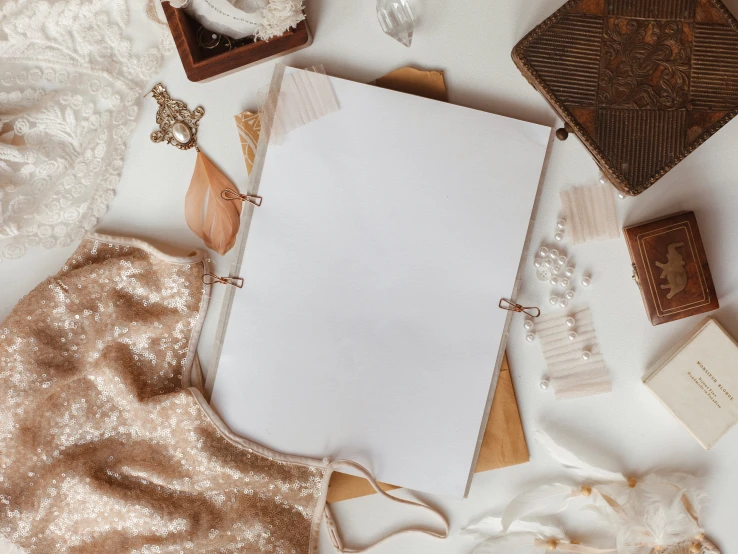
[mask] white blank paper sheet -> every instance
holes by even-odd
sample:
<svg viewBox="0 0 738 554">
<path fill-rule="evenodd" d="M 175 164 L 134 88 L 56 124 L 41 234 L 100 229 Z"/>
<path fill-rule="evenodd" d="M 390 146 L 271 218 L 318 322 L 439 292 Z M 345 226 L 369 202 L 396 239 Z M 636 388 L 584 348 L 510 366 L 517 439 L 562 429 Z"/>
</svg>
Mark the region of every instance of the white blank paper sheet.
<svg viewBox="0 0 738 554">
<path fill-rule="evenodd" d="M 269 145 L 259 187 L 264 204 L 256 210 L 250 227 L 241 273 L 246 285 L 235 294 L 211 401 L 213 406 L 233 431 L 281 452 L 316 457 L 349 458 L 367 466 L 379 480 L 421 491 L 462 497 L 466 491 L 508 312 L 498 309 L 499 298 L 511 296 L 551 131 L 546 127 L 331 77 L 341 110 L 289 133 L 282 146 Z"/>
</svg>

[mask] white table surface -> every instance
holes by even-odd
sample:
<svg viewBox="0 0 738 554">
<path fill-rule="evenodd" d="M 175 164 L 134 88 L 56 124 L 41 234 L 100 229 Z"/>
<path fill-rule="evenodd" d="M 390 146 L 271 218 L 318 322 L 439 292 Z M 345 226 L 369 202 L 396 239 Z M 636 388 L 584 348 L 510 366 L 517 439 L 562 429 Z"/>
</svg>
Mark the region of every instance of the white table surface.
<svg viewBox="0 0 738 554">
<path fill-rule="evenodd" d="M 734 462 L 738 457 L 738 429 L 730 433 L 706 453 L 640 383 L 649 366 L 698 324 L 700 317 L 653 328 L 647 320 L 640 296 L 632 280 L 626 245 L 622 239 L 567 248 L 579 269 L 590 269 L 594 282 L 588 291 L 579 290 L 577 300 L 589 303 L 604 356 L 613 376 L 614 391 L 606 395 L 562 402 L 538 387 L 546 366 L 538 345 L 525 343 L 521 317 L 514 319 L 508 351 L 525 430 L 530 439 L 536 427 L 579 442 L 612 469 L 638 474 L 658 466 L 704 473 L 711 501 L 703 513 L 703 524 L 724 553 L 738 545 L 737 507 L 738 483 Z M 558 123 L 554 112 L 517 71 L 509 55 L 517 40 L 561 5 L 563 0 L 472 0 L 448 2 L 425 0 L 412 48 L 407 49 L 383 35 L 374 15 L 374 1 L 308 0 L 308 12 L 315 35 L 314 45 L 281 60 L 296 67 L 324 64 L 328 74 L 366 82 L 404 65 L 445 70 L 451 102 L 553 126 Z M 643 196 L 617 201 L 620 224 L 629 224 L 681 210 L 695 210 L 722 308 L 713 314 L 734 336 L 738 336 L 738 250 L 736 216 L 738 203 L 738 121 L 733 121 Z M 136 236 L 185 251 L 201 246 L 198 239 L 188 230 L 183 217 L 183 204 L 196 154 L 149 142 L 157 103 L 149 98 L 141 101 L 140 120 L 129 142 L 123 177 L 108 214 L 102 218 L 98 231 Z M 189 83 L 175 54 L 168 60 L 159 77 L 174 97 L 207 109 L 200 128 L 200 146 L 240 185 L 246 176 L 232 116 L 243 109 L 255 109 L 257 90 L 269 82 L 274 61 L 204 84 Z M 445 542 L 421 536 L 403 536 L 375 548 L 376 554 L 459 554 L 471 551 L 475 541 L 455 532 L 483 512 L 499 510 L 516 494 L 561 471 L 531 442 L 532 461 L 527 465 L 476 475 L 468 500 L 424 497 L 450 515 L 453 536 Z M 534 230 L 533 246 L 551 238 L 561 209 L 558 193 L 562 188 L 595 183 L 599 170 L 579 142 L 574 138 L 554 144 Z M 395 507 L 374 496 L 341 503 L 334 508 L 346 542 L 356 545 L 406 524 L 433 521 L 404 507 Z M 19 260 L 0 264 L 0 320 L 6 316 L 16 302 L 42 279 L 58 270 L 76 245 L 61 250 L 33 252 Z M 214 324 L 219 312 L 221 292 L 217 290 L 199 348 L 204 367 L 211 362 Z M 528 269 L 524 277 L 521 302 L 544 305 L 549 292 Z M 213 256 L 219 270 L 226 272 L 231 259 Z M 324 534 L 319 552 L 326 554 L 334 550 Z M 738 0 L 724 0 L 733 13 L 738 13 Z"/>
</svg>

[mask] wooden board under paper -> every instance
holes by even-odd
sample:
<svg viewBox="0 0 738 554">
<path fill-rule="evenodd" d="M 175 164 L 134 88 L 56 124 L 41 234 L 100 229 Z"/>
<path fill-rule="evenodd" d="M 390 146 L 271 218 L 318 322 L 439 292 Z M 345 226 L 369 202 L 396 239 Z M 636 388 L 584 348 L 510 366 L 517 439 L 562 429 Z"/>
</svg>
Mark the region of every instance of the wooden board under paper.
<svg viewBox="0 0 738 554">
<path fill-rule="evenodd" d="M 507 315 L 496 304 L 512 292 L 550 135 L 546 127 L 331 77 L 342 109 L 290 133 L 282 146 L 269 145 L 259 188 L 264 201 L 251 222 L 241 274 L 246 285 L 235 294 L 211 401 L 213 406 L 235 432 L 279 451 L 315 457 L 348 458 L 366 465 L 380 480 L 426 492 L 463 496 L 467 487 Z"/>
</svg>

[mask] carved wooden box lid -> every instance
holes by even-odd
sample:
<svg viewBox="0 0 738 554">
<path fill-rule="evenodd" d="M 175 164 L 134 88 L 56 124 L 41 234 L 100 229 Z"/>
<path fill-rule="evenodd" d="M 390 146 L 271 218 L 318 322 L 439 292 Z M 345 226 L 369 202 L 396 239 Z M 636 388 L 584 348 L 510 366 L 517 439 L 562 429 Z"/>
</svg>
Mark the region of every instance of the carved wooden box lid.
<svg viewBox="0 0 738 554">
<path fill-rule="evenodd" d="M 513 50 L 513 59 L 523 74 L 546 98 L 591 152 L 605 174 L 618 189 L 631 196 L 642 193 L 735 116 L 738 112 L 738 23 L 720 0 L 571 0 L 525 37 Z"/>
<path fill-rule="evenodd" d="M 719 304 L 694 212 L 682 212 L 664 218 L 625 228 L 624 232 L 633 265 L 633 276 L 640 288 L 646 309 L 653 326 L 718 309 Z"/>
</svg>

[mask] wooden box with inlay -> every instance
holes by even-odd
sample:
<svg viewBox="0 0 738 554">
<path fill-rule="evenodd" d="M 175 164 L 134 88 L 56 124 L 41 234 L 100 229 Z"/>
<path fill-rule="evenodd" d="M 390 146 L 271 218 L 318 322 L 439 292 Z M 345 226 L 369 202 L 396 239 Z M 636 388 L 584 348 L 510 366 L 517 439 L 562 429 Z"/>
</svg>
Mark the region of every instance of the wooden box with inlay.
<svg viewBox="0 0 738 554">
<path fill-rule="evenodd" d="M 694 212 L 683 212 L 623 229 L 633 265 L 633 278 L 640 287 L 645 307 L 652 324 L 657 325 L 718 309 L 719 305 L 706 254 Z"/>
<path fill-rule="evenodd" d="M 571 0 L 526 36 L 513 50 L 513 59 L 526 78 L 549 102 L 565 122 L 565 130 L 559 130 L 557 136 L 562 139 L 573 131 L 589 150 L 604 173 L 619 190 L 632 196 L 642 193 L 738 114 L 738 23 L 720 0 Z"/>
</svg>

